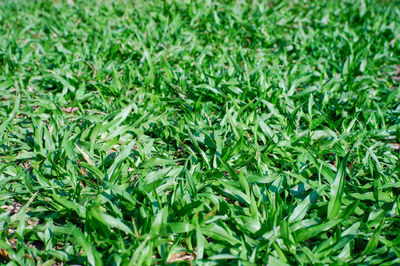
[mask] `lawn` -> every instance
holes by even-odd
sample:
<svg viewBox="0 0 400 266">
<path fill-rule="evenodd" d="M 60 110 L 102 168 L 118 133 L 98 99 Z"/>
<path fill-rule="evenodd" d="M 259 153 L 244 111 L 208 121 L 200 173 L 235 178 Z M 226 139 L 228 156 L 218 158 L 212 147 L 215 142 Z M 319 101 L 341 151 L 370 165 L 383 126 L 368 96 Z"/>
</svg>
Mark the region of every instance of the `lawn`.
<svg viewBox="0 0 400 266">
<path fill-rule="evenodd" d="M 400 264 L 400 2 L 384 0 L 271 1 L 117 0 L 39 0 L 35 1 L 3 0 L 0 5 L 0 263 L 11 265 L 141 265 L 168 264 L 225 265 Z"/>
</svg>

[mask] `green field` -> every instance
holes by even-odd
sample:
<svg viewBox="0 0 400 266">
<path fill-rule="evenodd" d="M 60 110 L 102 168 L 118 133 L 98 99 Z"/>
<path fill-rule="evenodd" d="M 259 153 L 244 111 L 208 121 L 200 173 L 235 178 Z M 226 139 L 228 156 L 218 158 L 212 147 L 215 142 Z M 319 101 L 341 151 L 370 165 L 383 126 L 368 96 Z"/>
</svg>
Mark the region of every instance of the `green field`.
<svg viewBox="0 0 400 266">
<path fill-rule="evenodd" d="M 330 264 L 385 265 L 400 264 L 400 1 L 376 0 L 279 1 L 143 0 L 67 0 L 1 0 L 0 8 L 0 264 L 17 265 L 166 265 L 323 265 Z"/>
</svg>

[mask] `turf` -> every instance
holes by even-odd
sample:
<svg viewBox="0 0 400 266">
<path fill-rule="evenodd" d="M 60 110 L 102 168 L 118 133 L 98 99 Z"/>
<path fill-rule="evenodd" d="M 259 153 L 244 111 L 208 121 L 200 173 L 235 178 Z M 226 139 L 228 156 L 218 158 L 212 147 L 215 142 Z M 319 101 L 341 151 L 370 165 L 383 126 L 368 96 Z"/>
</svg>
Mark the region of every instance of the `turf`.
<svg viewBox="0 0 400 266">
<path fill-rule="evenodd" d="M 400 37 L 400 1 L 188 1 L 91 1 L 40 1 L 0 0 L 0 231 L 0 262 L 12 265 L 91 264 L 95 265 L 202 264 L 273 265 L 348 264 L 400 264 Z"/>
</svg>

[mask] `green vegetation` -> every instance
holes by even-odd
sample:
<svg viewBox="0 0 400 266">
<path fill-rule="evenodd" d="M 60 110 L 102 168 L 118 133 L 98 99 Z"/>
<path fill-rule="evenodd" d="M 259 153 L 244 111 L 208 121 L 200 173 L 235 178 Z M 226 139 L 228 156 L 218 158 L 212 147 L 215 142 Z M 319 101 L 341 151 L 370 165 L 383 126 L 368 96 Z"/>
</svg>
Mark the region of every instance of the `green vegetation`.
<svg viewBox="0 0 400 266">
<path fill-rule="evenodd" d="M 0 4 L 0 261 L 12 265 L 58 264 L 137 265 L 174 263 L 179 264 L 295 265 L 314 264 L 400 264 L 400 7 L 399 1 L 205 1 L 175 0 L 155 1 L 23 1 L 3 0 Z"/>
</svg>

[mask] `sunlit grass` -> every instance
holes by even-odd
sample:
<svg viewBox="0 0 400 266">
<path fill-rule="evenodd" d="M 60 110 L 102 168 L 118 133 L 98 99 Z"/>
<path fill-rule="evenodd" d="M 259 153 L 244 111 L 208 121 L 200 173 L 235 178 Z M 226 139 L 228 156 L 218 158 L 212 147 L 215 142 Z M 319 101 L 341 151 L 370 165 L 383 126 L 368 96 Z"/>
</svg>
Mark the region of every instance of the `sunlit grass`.
<svg viewBox="0 0 400 266">
<path fill-rule="evenodd" d="M 251 265 L 376 264 L 400 264 L 400 153 L 400 5 L 398 1 L 121 1 L 5 1 L 0 3 L 0 262 L 15 265 L 46 264 L 140 265 L 173 263 L 214 265 L 219 264 Z"/>
</svg>

